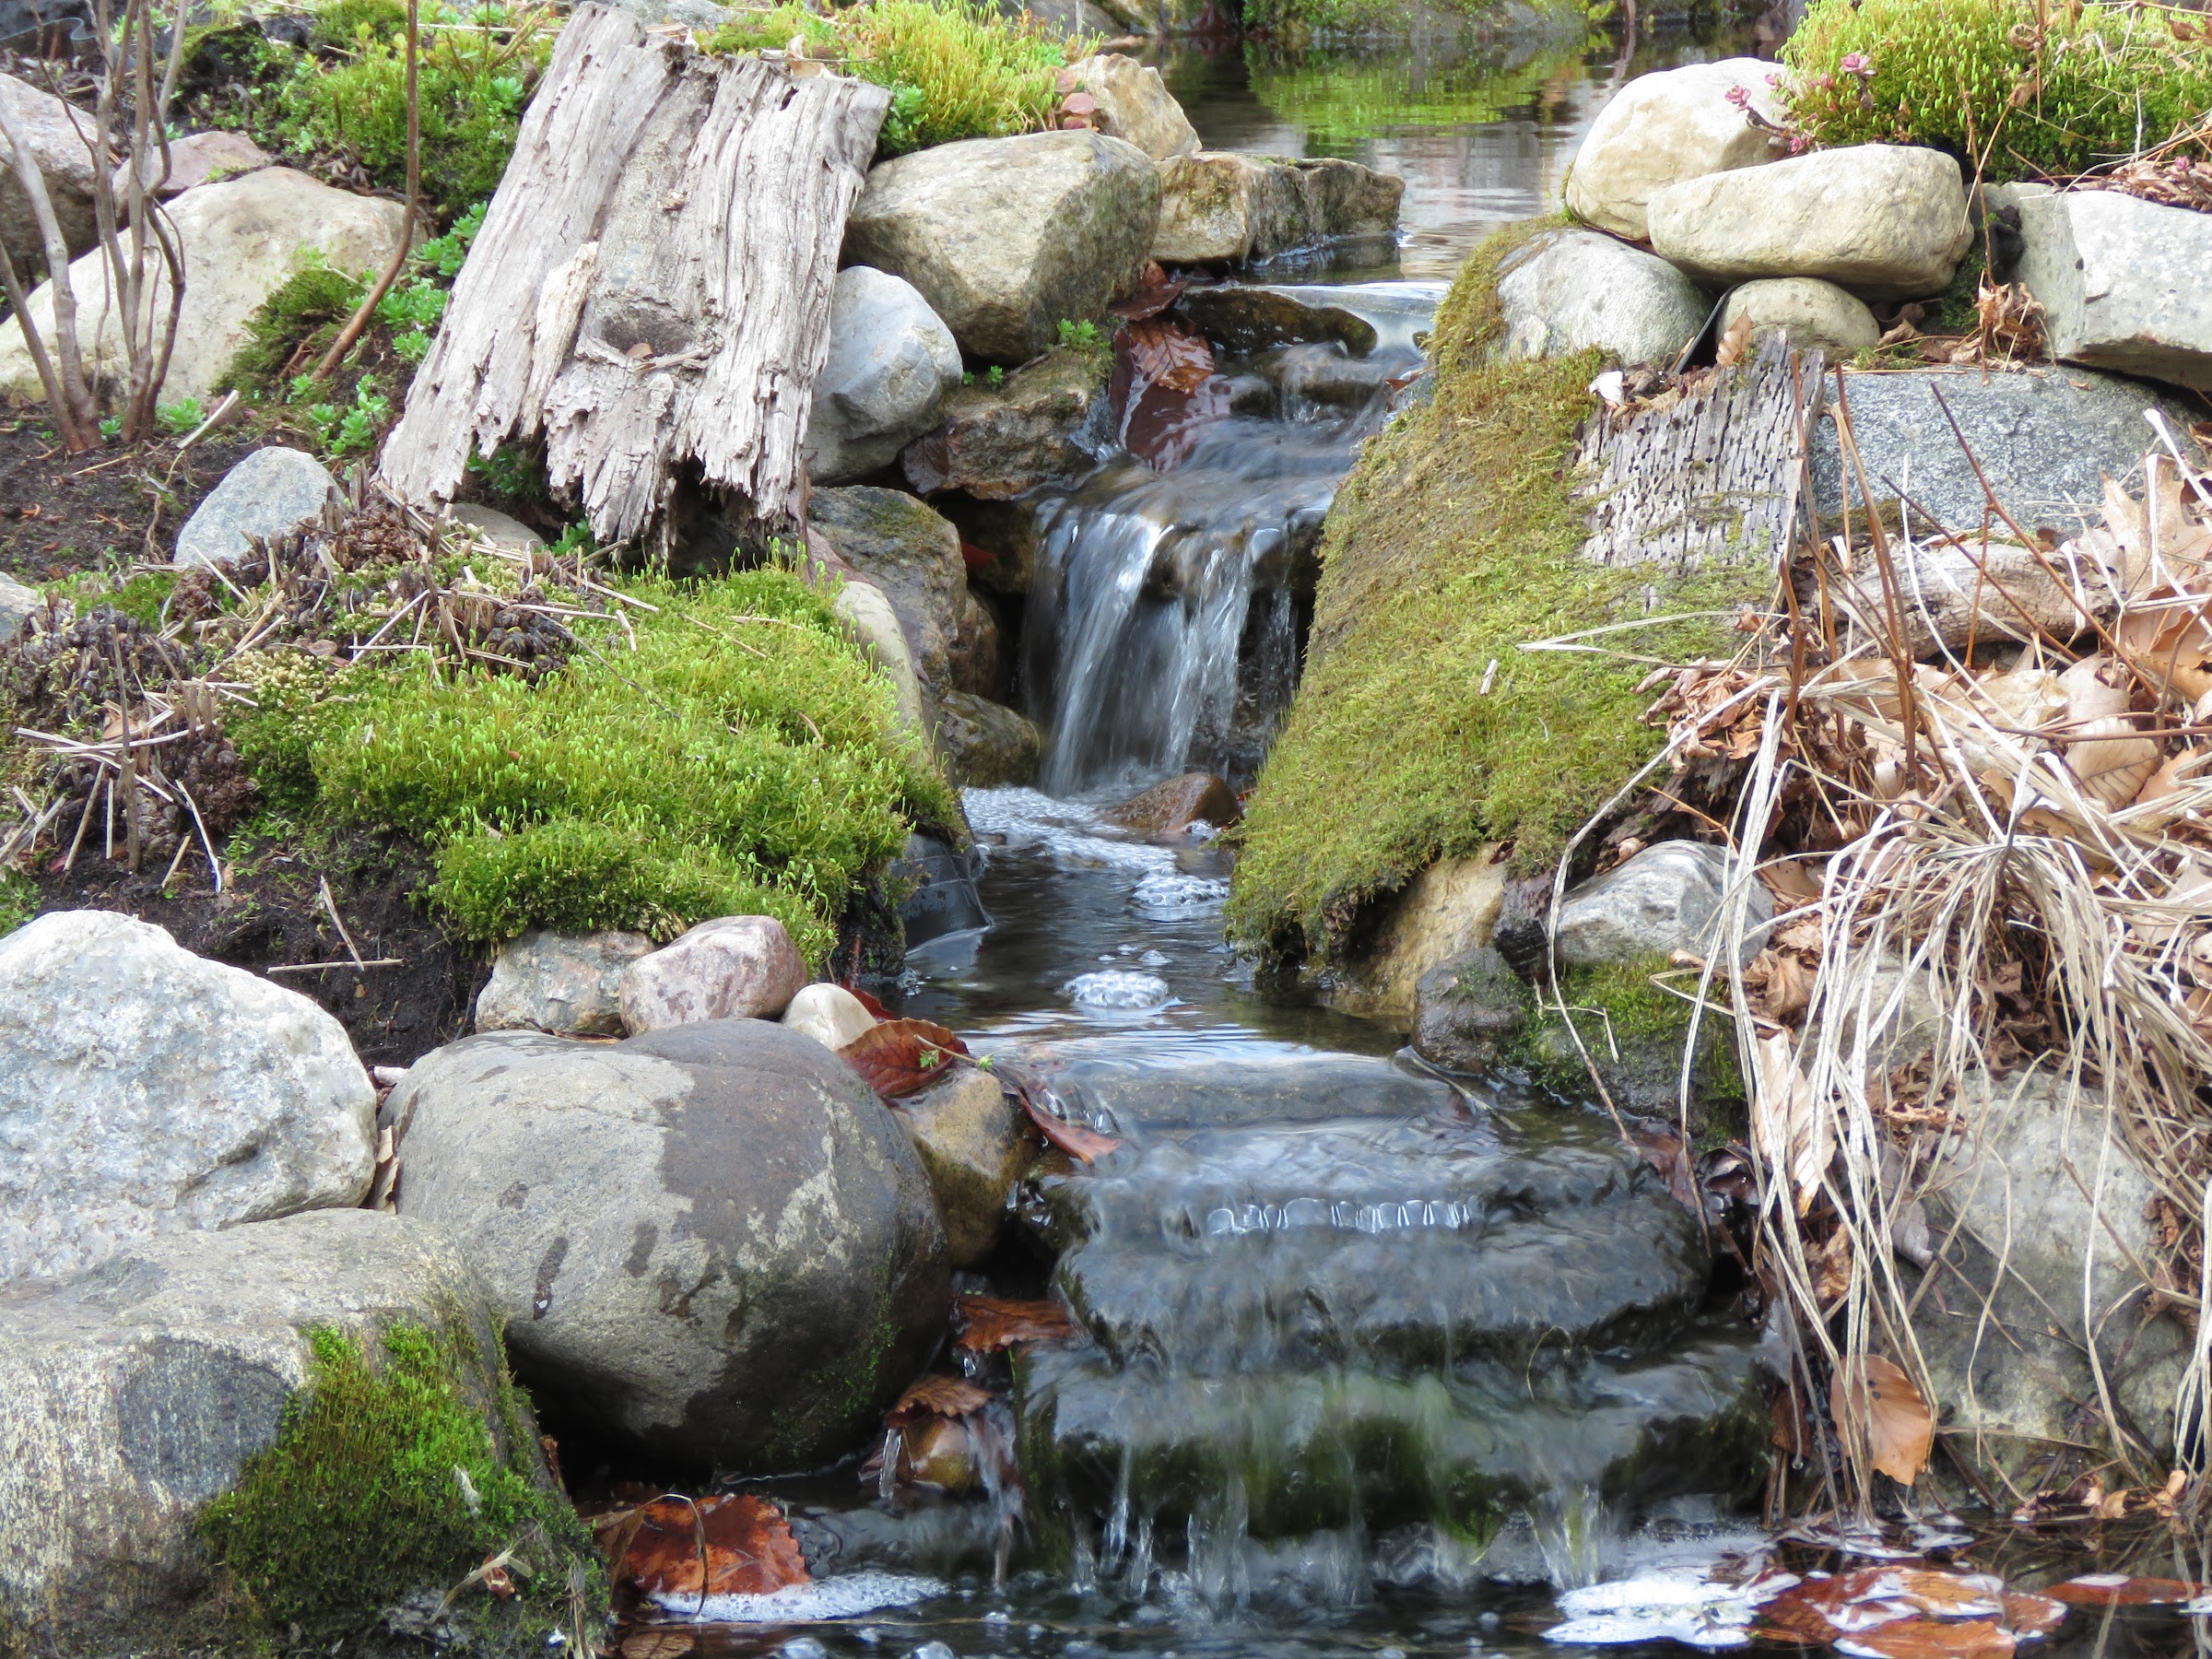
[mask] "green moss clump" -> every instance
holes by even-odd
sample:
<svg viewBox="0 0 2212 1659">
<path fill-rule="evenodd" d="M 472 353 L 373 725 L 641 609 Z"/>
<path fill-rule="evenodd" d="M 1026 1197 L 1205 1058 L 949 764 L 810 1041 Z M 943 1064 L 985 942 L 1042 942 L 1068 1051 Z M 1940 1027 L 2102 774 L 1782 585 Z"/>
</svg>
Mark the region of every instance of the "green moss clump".
<svg viewBox="0 0 2212 1659">
<path fill-rule="evenodd" d="M 786 48 L 795 37 L 804 40 L 809 56 L 841 58 L 845 71 L 890 89 L 894 98 L 878 138 L 878 154 L 888 157 L 971 137 L 1009 135 L 1048 128 L 1059 101 L 1057 71 L 1090 51 L 1093 41 L 1065 39 L 1025 16 L 1010 18 L 982 0 L 880 0 L 825 18 L 798 4 L 743 14 L 700 41 L 707 51 L 732 53 Z"/>
<path fill-rule="evenodd" d="M 1574 1017 L 1577 1030 L 1617 1107 L 1630 1113 L 1672 1119 L 1678 1110 L 1681 1064 L 1690 1035 L 1693 1003 L 1658 982 L 1670 970 L 1665 959 L 1563 969 L 1559 978 L 1559 996 L 1534 997 L 1531 1020 L 1502 1050 L 1505 1064 L 1523 1069 L 1546 1091 L 1580 1101 L 1594 1098 L 1589 1071 L 1557 1006 L 1561 997 Z M 1691 1067 L 1692 1138 L 1700 1148 L 1742 1137 L 1747 1124 L 1747 1096 L 1730 1040 L 1730 1019 L 1709 1008 L 1698 1030 L 1698 1050 Z"/>
<path fill-rule="evenodd" d="M 247 319 L 245 342 L 240 347 L 225 374 L 223 386 L 251 392 L 280 389 L 287 371 L 299 362 L 313 360 L 359 306 L 368 287 L 363 279 L 337 270 L 312 258 L 270 293 Z"/>
<path fill-rule="evenodd" d="M 447 1330 L 397 1323 L 383 1332 L 375 1359 L 359 1339 L 329 1327 L 312 1330 L 307 1385 L 290 1401 L 276 1441 L 247 1461 L 234 1488 L 211 1501 L 197 1518 L 200 1531 L 232 1589 L 248 1607 L 276 1628 L 295 1622 L 318 1635 L 356 1626 L 414 1590 L 451 1587 L 488 1557 L 518 1546 L 530 1571 L 514 1574 L 524 1623 L 555 1630 L 569 1610 L 571 1564 L 591 1574 L 591 1600 L 606 1605 L 587 1537 L 574 1512 L 537 1471 L 535 1449 L 515 1431 L 527 1418 L 511 1382 L 487 1366 L 463 1318 Z M 508 1435 L 501 1446 L 487 1411 Z"/>
<path fill-rule="evenodd" d="M 2166 139 L 2212 108 L 2212 43 L 2194 29 L 2181 34 L 2182 15 L 2156 7 L 2096 3 L 2051 6 L 2022 0 L 1816 0 L 1782 54 L 1789 72 L 1781 90 L 1800 133 L 1823 147 L 1892 141 L 1947 148 L 1996 182 L 2029 176 L 2069 177 Z"/>
<path fill-rule="evenodd" d="M 954 801 L 924 753 L 898 729 L 891 690 L 836 626 L 826 603 L 789 571 L 770 568 L 694 585 L 640 580 L 625 590 L 656 609 L 633 611 L 636 650 L 611 630 L 535 688 L 512 676 L 444 676 L 423 665 L 382 677 L 358 669 L 316 684 L 313 669 L 288 664 L 268 700 L 271 712 L 236 739 L 261 774 L 296 780 L 304 759 L 321 813 L 411 836 L 434 851 L 439 876 L 429 895 L 469 936 L 496 941 L 532 926 L 638 929 L 664 938 L 715 914 L 777 915 L 808 959 L 820 963 L 834 942 L 834 923 L 859 883 L 898 852 L 912 822 L 952 822 Z"/>
<path fill-rule="evenodd" d="M 27 874 L 12 867 L 0 867 L 0 936 L 9 934 L 28 922 L 38 912 L 40 902 L 39 890 Z"/>
<path fill-rule="evenodd" d="M 1593 352 L 1550 360 L 1494 360 L 1502 328 L 1495 287 L 1501 260 L 1536 228 L 1496 236 L 1471 256 L 1439 311 L 1432 340 L 1435 395 L 1370 442 L 1331 509 L 1322 545 L 1323 573 L 1304 681 L 1247 808 L 1228 918 L 1232 935 L 1249 946 L 1325 959 L 1339 952 L 1364 908 L 1439 858 L 1469 854 L 1486 841 L 1513 840 L 1521 867 L 1542 866 L 1664 739 L 1641 722 L 1641 668 L 1593 654 L 1524 653 L 1521 645 L 1639 614 L 1651 569 L 1606 570 L 1581 560 L 1585 509 L 1571 496 L 1567 469 L 1600 359 Z M 1668 588 L 1662 602 L 1667 614 L 1710 612 L 1768 597 L 1764 565 L 1754 571 L 1723 569 Z M 1618 641 L 1622 649 L 1677 661 L 1735 649 L 1724 622 L 1663 622 Z"/>
</svg>

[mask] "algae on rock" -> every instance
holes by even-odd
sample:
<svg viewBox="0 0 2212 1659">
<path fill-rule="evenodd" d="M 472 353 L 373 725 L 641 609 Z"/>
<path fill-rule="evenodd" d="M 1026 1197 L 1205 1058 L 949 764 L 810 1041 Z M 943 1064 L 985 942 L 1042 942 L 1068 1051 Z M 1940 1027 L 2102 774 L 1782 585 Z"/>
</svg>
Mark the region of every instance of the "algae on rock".
<svg viewBox="0 0 2212 1659">
<path fill-rule="evenodd" d="M 1303 683 L 1248 806 L 1228 919 L 1232 935 L 1249 946 L 1325 959 L 1341 954 L 1362 911 L 1437 859 L 1471 853 L 1485 841 L 1512 841 L 1520 868 L 1544 867 L 1664 740 L 1641 717 L 1650 697 L 1636 690 L 1649 663 L 1735 654 L 1734 619 L 1745 606 L 1764 611 L 1775 589 L 1776 524 L 1794 511 L 1794 484 L 1769 500 L 1732 481 L 1714 500 L 1684 500 L 1702 488 L 1683 478 L 1640 481 L 1631 445 L 1583 428 L 1598 405 L 1587 388 L 1603 363 L 1595 350 L 1534 361 L 1500 361 L 1503 327 L 1496 287 L 1500 264 L 1538 225 L 1495 236 L 1469 259 L 1440 310 L 1432 340 L 1435 394 L 1369 443 L 1332 508 L 1322 543 L 1323 573 Z M 1524 646 L 1614 623 L 1642 623 L 1595 642 L 1647 663 L 1588 651 L 1530 653 Z M 1710 394 L 1746 403 L 1756 364 L 1720 374 Z M 1774 447 L 1769 431 L 1755 445 L 1759 468 Z"/>
</svg>

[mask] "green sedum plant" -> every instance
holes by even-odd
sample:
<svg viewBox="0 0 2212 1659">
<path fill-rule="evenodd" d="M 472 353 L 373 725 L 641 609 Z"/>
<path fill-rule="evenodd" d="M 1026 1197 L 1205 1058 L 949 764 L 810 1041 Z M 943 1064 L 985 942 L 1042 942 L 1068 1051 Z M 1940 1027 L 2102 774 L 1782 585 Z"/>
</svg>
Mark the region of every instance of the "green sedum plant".
<svg viewBox="0 0 2212 1659">
<path fill-rule="evenodd" d="M 2071 177 L 2166 139 L 2212 109 L 2212 41 L 2177 13 L 2160 7 L 2051 0 L 1816 0 L 1783 53 L 1786 72 L 1779 88 L 1798 136 L 1811 144 L 1913 143 L 1944 147 L 1994 182 L 2028 177 Z"/>
</svg>

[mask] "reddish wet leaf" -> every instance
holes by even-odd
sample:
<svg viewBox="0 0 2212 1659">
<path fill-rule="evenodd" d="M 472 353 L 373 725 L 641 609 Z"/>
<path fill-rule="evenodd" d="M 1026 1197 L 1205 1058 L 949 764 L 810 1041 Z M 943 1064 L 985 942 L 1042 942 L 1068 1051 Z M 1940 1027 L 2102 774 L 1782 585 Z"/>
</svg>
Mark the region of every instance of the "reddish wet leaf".
<svg viewBox="0 0 2212 1659">
<path fill-rule="evenodd" d="M 882 1002 L 867 991 L 855 985 L 845 987 L 873 1018 L 881 1022 L 897 1018 Z"/>
<path fill-rule="evenodd" d="M 948 1066 L 968 1053 L 963 1042 L 948 1029 L 923 1019 L 898 1018 L 880 1021 L 837 1053 L 886 1099 L 895 1099 L 915 1092 L 946 1075 Z"/>
<path fill-rule="evenodd" d="M 927 1417 L 959 1418 L 982 1410 L 991 1400 L 990 1392 L 966 1379 L 944 1374 L 928 1374 L 919 1380 L 901 1395 L 885 1418 L 887 1427 L 901 1427 Z"/>
<path fill-rule="evenodd" d="M 614 1573 L 649 1594 L 699 1596 L 702 1591 L 702 1557 L 705 1594 L 759 1594 L 810 1581 L 808 1569 L 781 1507 L 750 1493 L 700 1499 L 662 1498 L 634 1512 Z"/>
<path fill-rule="evenodd" d="M 1671 1195 L 1693 1212 L 1702 1211 L 1701 1198 L 1686 1144 L 1679 1133 L 1665 1126 L 1640 1123 L 1630 1127 L 1630 1136 L 1645 1161 L 1662 1176 Z"/>
<path fill-rule="evenodd" d="M 969 574 L 972 575 L 988 568 L 995 562 L 995 556 L 988 550 L 971 542 L 962 539 L 960 546 L 964 567 Z"/>
<path fill-rule="evenodd" d="M 2173 1605 L 2188 1601 L 2204 1593 L 2205 1586 L 2190 1582 L 2155 1578 L 2140 1578 L 2113 1574 L 2085 1575 L 2047 1587 L 2043 1593 L 2046 1597 L 2072 1606 L 2132 1606 Z"/>
<path fill-rule="evenodd" d="M 1059 1117 L 1041 1108 L 1026 1089 L 1018 1093 L 1022 1105 L 1034 1124 L 1048 1142 L 1079 1161 L 1088 1163 L 1121 1147 L 1123 1143 L 1114 1137 Z"/>
<path fill-rule="evenodd" d="M 1137 291 L 1128 299 L 1108 308 L 1109 314 L 1123 321 L 1135 322 L 1156 317 L 1174 303 L 1190 285 L 1187 277 L 1170 278 L 1156 262 L 1147 265 Z"/>
<path fill-rule="evenodd" d="M 2027 1593 L 2006 1593 L 2004 1597 L 2004 1625 L 2017 1636 L 2025 1638 L 2044 1636 L 2058 1629 L 2068 1616 L 2065 1606 L 2049 1596 Z"/>
<path fill-rule="evenodd" d="M 2014 1635 L 1993 1620 L 1947 1621 L 1914 1619 L 1886 1624 L 1877 1629 L 1842 1638 L 1835 1642 L 1836 1652 L 1860 1659 L 2011 1659 L 2017 1646 Z"/>
<path fill-rule="evenodd" d="M 1186 394 L 1198 388 L 1215 370 L 1213 348 L 1204 336 L 1177 324 L 1154 318 L 1134 322 L 1115 334 L 1118 357 L 1127 363 L 1131 394 L 1154 385 Z"/>
<path fill-rule="evenodd" d="M 1041 1342 L 1056 1343 L 1084 1340 L 1087 1335 L 1062 1304 L 1048 1300 L 1026 1300 L 965 1294 L 957 1300 L 955 1312 L 956 1345 L 974 1352 L 997 1352 L 1018 1343 Z"/>
</svg>

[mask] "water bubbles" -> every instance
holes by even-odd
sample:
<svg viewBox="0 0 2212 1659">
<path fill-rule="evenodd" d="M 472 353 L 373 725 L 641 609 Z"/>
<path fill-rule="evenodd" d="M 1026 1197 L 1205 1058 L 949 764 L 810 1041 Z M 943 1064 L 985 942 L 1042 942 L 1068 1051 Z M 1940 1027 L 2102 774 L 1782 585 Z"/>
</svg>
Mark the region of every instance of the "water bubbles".
<svg viewBox="0 0 2212 1659">
<path fill-rule="evenodd" d="M 1146 876 L 1135 886 L 1132 899 L 1136 909 L 1147 917 L 1164 921 L 1217 914 L 1224 908 L 1230 888 L 1226 879 L 1175 873 L 1163 873 Z"/>
<path fill-rule="evenodd" d="M 1157 969 L 1168 965 L 1171 959 L 1166 954 L 1157 949 L 1149 949 L 1137 959 L 1141 966 Z"/>
<path fill-rule="evenodd" d="M 1156 975 L 1122 970 L 1101 970 L 1078 976 L 1064 984 L 1062 992 L 1080 1007 L 1114 1012 L 1155 1012 L 1166 1007 L 1173 998 L 1167 982 Z"/>
<path fill-rule="evenodd" d="M 908 1659 L 958 1659 L 955 1651 L 947 1644 L 940 1641 L 932 1641 L 912 1651 Z"/>
<path fill-rule="evenodd" d="M 947 1586 L 936 1579 L 879 1571 L 861 1571 L 787 1586 L 769 1593 L 709 1594 L 701 1600 L 692 1592 L 656 1594 L 651 1598 L 669 1611 L 708 1622 L 740 1623 L 793 1623 L 847 1618 L 888 1607 L 912 1606 L 945 1593 Z"/>
<path fill-rule="evenodd" d="M 822 1642 L 812 1637 L 801 1636 L 789 1639 L 775 1651 L 779 1659 L 827 1659 L 828 1650 Z"/>
</svg>

